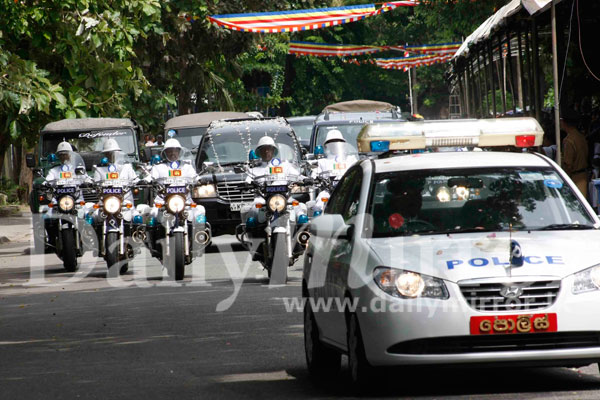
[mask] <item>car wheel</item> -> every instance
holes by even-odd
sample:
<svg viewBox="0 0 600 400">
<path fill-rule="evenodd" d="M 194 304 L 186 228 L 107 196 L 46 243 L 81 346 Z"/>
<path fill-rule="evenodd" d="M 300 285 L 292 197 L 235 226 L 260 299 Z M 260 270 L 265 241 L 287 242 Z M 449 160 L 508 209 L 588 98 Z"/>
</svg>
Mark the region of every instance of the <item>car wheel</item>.
<svg viewBox="0 0 600 400">
<path fill-rule="evenodd" d="M 319 338 L 318 326 L 308 299 L 304 307 L 304 333 L 305 353 L 307 365 L 311 378 L 318 380 L 337 374 L 339 372 L 341 364 L 341 354 L 338 352 L 323 345 Z"/>
<path fill-rule="evenodd" d="M 348 362 L 352 381 L 356 389 L 364 389 L 372 378 L 373 374 L 373 367 L 369 364 L 365 353 L 364 344 L 358 321 L 356 314 L 351 314 L 348 323 L 347 335 L 348 357 Z"/>
</svg>

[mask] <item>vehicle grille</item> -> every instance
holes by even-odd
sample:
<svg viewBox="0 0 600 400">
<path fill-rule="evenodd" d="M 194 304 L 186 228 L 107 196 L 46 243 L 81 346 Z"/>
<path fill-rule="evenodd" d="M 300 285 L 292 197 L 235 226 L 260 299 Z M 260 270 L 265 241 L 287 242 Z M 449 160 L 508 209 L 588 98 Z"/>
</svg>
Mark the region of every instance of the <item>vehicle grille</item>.
<svg viewBox="0 0 600 400">
<path fill-rule="evenodd" d="M 573 349 L 578 348 L 600 347 L 600 332 L 558 332 L 554 333 L 516 334 L 496 334 L 487 336 L 477 335 L 420 339 L 399 343 L 388 348 L 388 352 L 394 354 L 453 354 L 470 353 L 516 351 L 541 350 Z"/>
<path fill-rule="evenodd" d="M 533 310 L 548 307 L 554 303 L 560 289 L 560 281 L 535 281 L 531 282 L 491 283 L 477 283 L 459 284 L 460 289 L 467 303 L 473 308 L 480 311 L 508 311 Z M 519 288 L 519 295 L 511 298 L 503 296 L 501 292 L 505 287 Z"/>
<path fill-rule="evenodd" d="M 254 199 L 254 193 L 250 192 L 248 193 L 242 192 L 242 188 L 245 182 L 241 181 L 234 181 L 232 182 L 221 182 L 217 183 L 216 187 L 218 196 L 228 201 L 236 203 L 237 202 L 252 202 Z"/>
<path fill-rule="evenodd" d="M 97 203 L 99 200 L 99 193 L 96 191 L 91 191 L 94 189 L 84 188 L 82 191 L 83 197 L 85 202 L 90 202 Z"/>
</svg>

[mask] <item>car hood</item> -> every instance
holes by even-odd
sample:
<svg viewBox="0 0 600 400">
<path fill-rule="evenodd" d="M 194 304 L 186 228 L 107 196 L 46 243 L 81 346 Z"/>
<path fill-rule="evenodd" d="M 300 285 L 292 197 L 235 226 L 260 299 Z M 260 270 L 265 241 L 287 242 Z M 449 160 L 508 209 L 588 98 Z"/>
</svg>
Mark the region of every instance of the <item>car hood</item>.
<svg viewBox="0 0 600 400">
<path fill-rule="evenodd" d="M 206 168 L 201 171 L 199 175 L 203 178 L 207 177 L 211 179 L 213 183 L 232 182 L 236 182 L 245 181 L 247 174 L 245 173 L 236 173 L 233 166 L 225 166 L 221 168 L 215 167 Z"/>
<path fill-rule="evenodd" d="M 368 240 L 370 246 L 381 265 L 414 271 L 455 282 L 467 279 L 528 276 L 550 276 L 562 278 L 579 271 L 600 263 L 600 251 L 595 250 L 595 245 L 600 239 L 600 230 L 583 230 L 581 231 L 538 231 L 524 232 L 478 233 L 385 238 Z M 523 266 L 509 266 L 511 238 L 520 246 L 523 259 Z"/>
</svg>

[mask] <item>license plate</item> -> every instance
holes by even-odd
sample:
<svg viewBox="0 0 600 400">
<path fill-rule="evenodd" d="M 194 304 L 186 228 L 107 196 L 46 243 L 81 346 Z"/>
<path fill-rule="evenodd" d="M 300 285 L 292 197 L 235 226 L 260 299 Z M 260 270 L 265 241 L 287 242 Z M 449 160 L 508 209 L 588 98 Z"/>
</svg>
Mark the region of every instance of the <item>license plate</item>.
<svg viewBox="0 0 600 400">
<path fill-rule="evenodd" d="M 107 187 L 102 189 L 102 193 L 105 194 L 122 194 L 122 188 L 118 187 Z"/>
<path fill-rule="evenodd" d="M 172 186 L 166 188 L 166 193 L 169 194 L 186 194 L 186 187 L 184 186 Z"/>
<path fill-rule="evenodd" d="M 252 203 L 230 203 L 230 210 L 233 211 L 240 211 L 243 207 L 248 206 L 252 206 Z"/>
<path fill-rule="evenodd" d="M 504 334 L 519 334 L 532 333 L 557 332 L 557 317 L 556 313 L 546 313 L 543 314 L 509 315 L 487 316 L 475 316 L 470 318 L 470 334 L 475 335 Z"/>
<path fill-rule="evenodd" d="M 59 194 L 71 194 L 75 193 L 76 188 L 74 187 L 60 187 L 56 188 L 56 193 Z"/>
<path fill-rule="evenodd" d="M 269 194 L 276 193 L 287 193 L 288 189 L 289 188 L 285 185 L 276 185 L 274 186 L 267 186 L 266 189 L 266 193 L 271 193 Z"/>
</svg>

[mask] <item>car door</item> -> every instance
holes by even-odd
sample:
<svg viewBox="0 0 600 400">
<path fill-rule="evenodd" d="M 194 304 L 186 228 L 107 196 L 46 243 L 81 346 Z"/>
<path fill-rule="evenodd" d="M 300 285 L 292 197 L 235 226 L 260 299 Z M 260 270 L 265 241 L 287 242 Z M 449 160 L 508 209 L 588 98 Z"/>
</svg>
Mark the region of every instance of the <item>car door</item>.
<svg viewBox="0 0 600 400">
<path fill-rule="evenodd" d="M 324 297 L 327 304 L 331 305 L 331 311 L 324 316 L 326 323 L 318 325 L 322 328 L 323 336 L 343 347 L 346 341 L 345 334 L 344 297 L 352 249 L 352 242 L 345 238 L 334 238 L 329 239 L 326 247 L 327 253 L 321 252 L 321 256 L 327 261 L 325 283 L 323 287 Z M 341 214 L 346 224 L 353 224 L 355 218 L 358 213 L 362 180 L 362 170 L 361 166 L 354 166 L 343 178 L 334 192 L 325 211 L 328 214 Z"/>
</svg>

